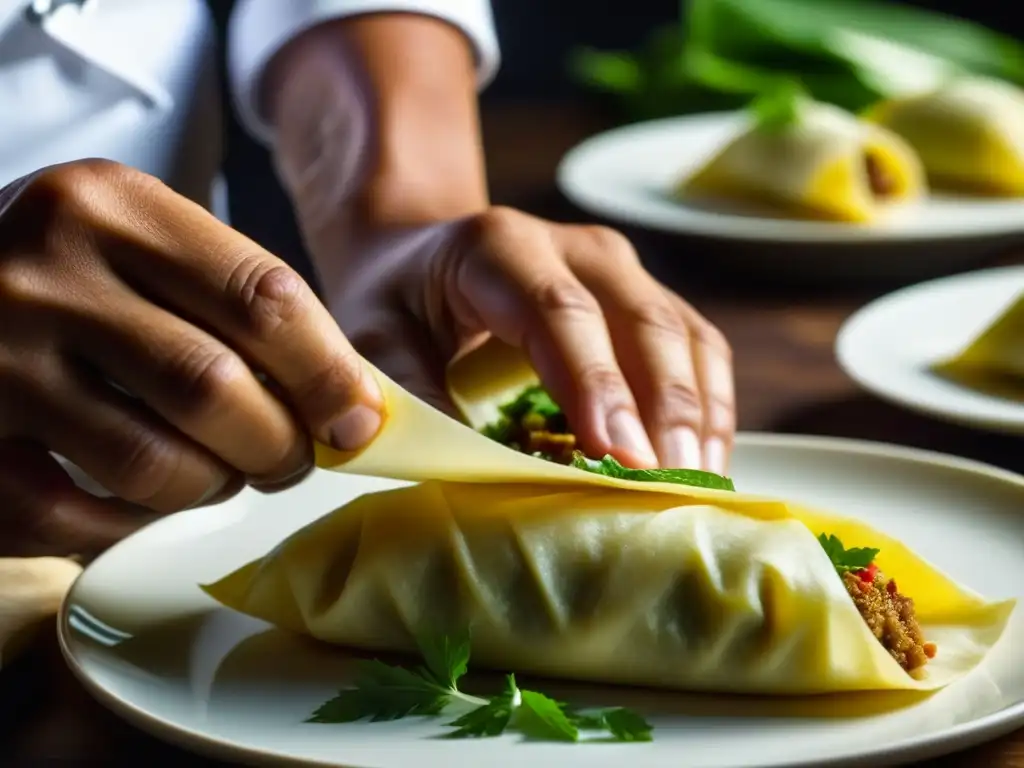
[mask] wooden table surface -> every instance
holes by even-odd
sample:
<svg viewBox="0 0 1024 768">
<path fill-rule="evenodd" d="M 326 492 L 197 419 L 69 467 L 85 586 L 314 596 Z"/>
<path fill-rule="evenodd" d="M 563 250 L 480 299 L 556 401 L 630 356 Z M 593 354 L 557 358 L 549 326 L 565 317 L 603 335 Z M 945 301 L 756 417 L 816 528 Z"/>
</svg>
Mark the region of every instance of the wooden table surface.
<svg viewBox="0 0 1024 768">
<path fill-rule="evenodd" d="M 887 289 L 857 289 L 842 293 L 808 289 L 783 291 L 742 285 L 735 275 L 715 275 L 713 266 L 702 262 L 700 245 L 679 240 L 662 241 L 648 234 L 632 233 L 650 269 L 694 304 L 728 336 L 734 348 L 740 429 L 842 436 L 891 442 L 957 454 L 1024 472 L 1024 457 L 1020 440 L 941 424 L 891 407 L 863 393 L 837 368 L 832 351 L 835 334 L 846 316 Z M 139 766 L 158 760 L 170 765 L 224 766 L 163 744 L 125 725 L 94 703 L 72 679 L 59 658 L 51 632 L 43 632 L 29 652 L 0 676 L 0 764 L 6 766 L 39 765 L 48 758 L 67 765 Z M 595 115 L 560 107 L 508 107 L 485 110 L 484 125 L 494 200 L 553 218 L 583 221 L 588 217 L 561 201 L 553 185 L 555 166 L 565 150 L 587 135 L 608 125 Z M 940 767 L 1024 768 L 1024 730 L 981 747 L 921 765 Z"/>
</svg>

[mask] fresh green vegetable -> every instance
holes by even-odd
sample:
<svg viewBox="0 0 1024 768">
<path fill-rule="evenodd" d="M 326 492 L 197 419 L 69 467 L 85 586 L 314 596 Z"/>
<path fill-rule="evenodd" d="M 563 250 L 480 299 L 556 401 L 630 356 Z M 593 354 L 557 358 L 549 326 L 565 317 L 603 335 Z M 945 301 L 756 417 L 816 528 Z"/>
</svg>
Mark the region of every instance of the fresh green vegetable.
<svg viewBox="0 0 1024 768">
<path fill-rule="evenodd" d="M 878 554 L 880 550 L 872 548 L 857 548 L 845 549 L 841 541 L 834 535 L 827 536 L 823 533 L 818 536 L 818 540 L 834 566 L 840 574 L 850 571 L 857 571 L 869 567 Z"/>
<path fill-rule="evenodd" d="M 511 419 L 520 419 L 529 414 L 536 414 L 546 418 L 561 415 L 562 409 L 553 400 L 549 394 L 540 384 L 525 388 L 513 401 L 502 406 L 500 410 L 507 417 Z"/>
<path fill-rule="evenodd" d="M 481 430 L 482 434 L 494 440 L 507 444 L 528 416 L 536 416 L 541 418 L 543 422 L 558 431 L 566 427 L 564 413 L 541 385 L 533 385 L 526 388 L 513 400 L 501 406 L 499 418 Z"/>
<path fill-rule="evenodd" d="M 631 119 L 636 119 L 740 107 L 784 81 L 798 81 L 812 97 L 857 112 L 880 99 L 933 88 L 961 73 L 987 76 L 1024 84 L 1024 45 L 1014 39 L 965 20 L 909 6 L 877 0 L 683 0 L 680 22 L 658 30 L 638 52 L 580 50 L 570 56 L 570 74 L 585 86 L 614 96 Z"/>
<path fill-rule="evenodd" d="M 807 100 L 804 92 L 800 85 L 794 82 L 786 82 L 763 94 L 753 101 L 751 108 L 758 127 L 765 131 L 778 131 L 792 125 L 798 121 L 803 107 Z"/>
<path fill-rule="evenodd" d="M 605 739 L 626 742 L 651 740 L 653 727 L 641 716 L 625 708 L 580 710 L 552 699 L 539 692 L 519 688 L 513 675 L 507 675 L 502 692 L 490 697 L 473 696 L 460 691 L 457 683 L 466 673 L 470 656 L 470 636 L 422 638 L 418 644 L 426 666 L 413 669 L 391 666 L 376 660 L 361 663 L 352 688 L 346 689 L 319 707 L 306 722 L 343 723 L 367 719 L 373 722 L 400 719 L 411 716 L 436 716 L 459 709 L 463 713 L 445 725 L 454 729 L 446 734 L 448 738 L 493 737 L 511 729 L 535 739 L 576 742 L 580 740 L 582 731 L 605 732 Z"/>
<path fill-rule="evenodd" d="M 573 454 L 572 466 L 593 473 L 627 480 L 645 482 L 661 482 L 679 484 L 726 491 L 736 491 L 732 479 L 708 472 L 689 469 L 633 469 L 625 467 L 608 454 L 600 461 L 589 459 L 578 451 Z"/>
</svg>

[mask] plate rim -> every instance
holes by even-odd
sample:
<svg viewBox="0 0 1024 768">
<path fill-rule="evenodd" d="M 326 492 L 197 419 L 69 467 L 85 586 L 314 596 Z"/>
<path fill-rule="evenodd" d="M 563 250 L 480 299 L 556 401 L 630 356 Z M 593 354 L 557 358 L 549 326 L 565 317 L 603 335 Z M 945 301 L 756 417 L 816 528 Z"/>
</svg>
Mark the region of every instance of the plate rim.
<svg viewBox="0 0 1024 768">
<path fill-rule="evenodd" d="M 712 124 L 738 119 L 744 109 L 733 110 L 717 110 L 658 118 L 619 125 L 581 140 L 564 153 L 556 167 L 555 180 L 557 188 L 571 203 L 588 212 L 628 226 L 635 226 L 665 233 L 716 238 L 747 243 L 767 243 L 797 245 L 844 245 L 848 246 L 917 245 L 931 243 L 997 240 L 1024 234 L 1024 225 L 1014 223 L 1008 219 L 1003 225 L 976 230 L 962 229 L 931 235 L 924 230 L 889 229 L 843 222 L 819 222 L 794 219 L 781 219 L 792 231 L 785 233 L 774 232 L 772 227 L 762 228 L 759 223 L 781 221 L 765 217 L 741 216 L 723 211 L 720 215 L 728 224 L 704 223 L 701 217 L 689 222 L 679 220 L 655 222 L 631 215 L 623 215 L 619 207 L 581 189 L 571 179 L 590 154 L 596 152 L 602 144 L 627 140 L 628 135 L 668 130 L 672 125 L 681 128 L 691 125 Z M 750 222 L 746 226 L 735 227 L 736 220 Z M 1014 199 L 1004 198 L 1003 203 Z"/>
<path fill-rule="evenodd" d="M 75 678 L 92 697 L 114 714 L 140 730 L 166 743 L 200 754 L 252 765 L 301 766 L 305 768 L 370 768 L 365 766 L 313 758 L 297 758 L 251 746 L 232 738 L 215 738 L 182 724 L 161 718 L 105 688 L 88 674 L 71 648 L 69 612 L 75 593 L 94 565 L 131 542 L 139 532 L 166 524 L 173 514 L 150 523 L 108 549 L 80 573 L 66 594 L 56 618 L 57 639 L 62 658 Z M 1024 727 L 1024 703 L 1023 699 L 977 719 L 959 724 L 932 736 L 916 736 L 851 756 L 791 762 L 777 768 L 853 768 L 861 766 L 898 765 L 953 753 L 980 745 Z M 997 484 L 1008 485 L 1024 493 L 1024 475 L 980 461 L 946 453 L 885 442 L 818 435 L 738 431 L 735 442 L 762 448 L 780 447 L 855 454 L 889 458 L 980 475 Z"/>
<path fill-rule="evenodd" d="M 876 298 L 851 313 L 841 324 L 833 344 L 833 356 L 843 373 L 864 391 L 895 406 L 945 422 L 976 429 L 981 428 L 991 432 L 1013 435 L 1024 434 L 1024 406 L 1018 420 L 1006 420 L 984 415 L 964 415 L 947 409 L 935 408 L 912 399 L 889 388 L 880 386 L 851 363 L 849 356 L 859 324 L 867 317 L 881 308 L 907 300 L 936 288 L 942 288 L 959 283 L 977 282 L 984 283 L 995 280 L 1002 276 L 1015 276 L 1024 280 L 1024 264 L 978 269 L 921 281 L 890 292 Z"/>
</svg>

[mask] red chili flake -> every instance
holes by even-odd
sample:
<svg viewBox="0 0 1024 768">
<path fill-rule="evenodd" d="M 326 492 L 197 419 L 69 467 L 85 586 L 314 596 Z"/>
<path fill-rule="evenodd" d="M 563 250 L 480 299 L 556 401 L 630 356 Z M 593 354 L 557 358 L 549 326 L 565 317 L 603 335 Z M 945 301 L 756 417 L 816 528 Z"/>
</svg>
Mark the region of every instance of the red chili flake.
<svg viewBox="0 0 1024 768">
<path fill-rule="evenodd" d="M 895 595 L 897 592 L 897 587 L 896 582 L 891 578 L 886 586 L 887 592 L 891 595 Z"/>
<path fill-rule="evenodd" d="M 877 564 L 871 563 L 867 568 L 861 569 L 855 572 L 855 575 L 859 577 L 863 583 L 872 584 L 878 571 Z"/>
</svg>

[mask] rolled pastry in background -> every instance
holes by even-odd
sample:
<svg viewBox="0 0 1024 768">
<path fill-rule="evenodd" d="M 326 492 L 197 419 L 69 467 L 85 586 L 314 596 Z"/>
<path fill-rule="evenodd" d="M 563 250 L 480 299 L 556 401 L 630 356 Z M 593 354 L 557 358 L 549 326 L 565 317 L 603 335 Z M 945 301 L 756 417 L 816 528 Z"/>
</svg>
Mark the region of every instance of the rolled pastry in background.
<svg viewBox="0 0 1024 768">
<path fill-rule="evenodd" d="M 970 78 L 952 81 L 938 89 L 924 94 L 881 102 L 867 111 L 863 117 L 896 133 L 911 145 L 919 156 L 932 186 L 950 190 L 1000 196 L 1024 196 L 1024 92 L 1009 83 L 987 79 Z"/>
<path fill-rule="evenodd" d="M 769 204 L 794 217 L 863 223 L 877 222 L 891 208 L 918 200 L 927 192 L 922 164 L 907 143 L 893 133 L 834 106 L 802 99 L 790 119 L 782 123 L 764 123 L 754 113 L 741 131 L 695 173 L 682 181 L 676 189 L 677 197 L 706 196 Z"/>
<path fill-rule="evenodd" d="M 1024 400 L 1024 291 L 1022 291 L 971 341 L 957 354 L 932 365 L 932 370 L 964 386 L 1000 396 Z"/>
</svg>

